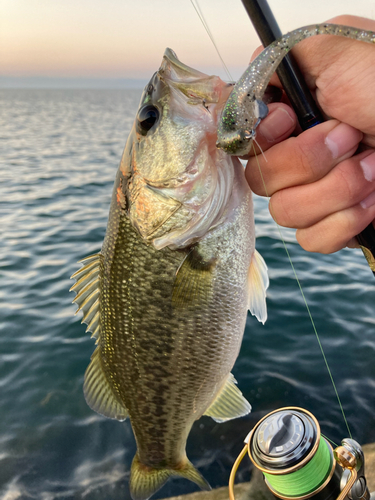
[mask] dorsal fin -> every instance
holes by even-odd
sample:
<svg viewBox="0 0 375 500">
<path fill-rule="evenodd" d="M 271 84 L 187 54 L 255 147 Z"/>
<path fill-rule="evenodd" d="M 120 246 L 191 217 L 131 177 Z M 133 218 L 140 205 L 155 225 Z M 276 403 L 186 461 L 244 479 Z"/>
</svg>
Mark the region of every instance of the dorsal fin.
<svg viewBox="0 0 375 500">
<path fill-rule="evenodd" d="M 77 294 L 73 301 L 78 307 L 76 314 L 80 311 L 84 312 L 82 322 L 88 324 L 86 331 L 92 332 L 94 337 L 99 341 L 100 333 L 100 308 L 99 310 L 100 301 L 99 297 L 100 293 L 100 283 L 99 274 L 100 270 L 101 254 L 94 254 L 80 261 L 84 265 L 81 269 L 74 273 L 71 278 L 76 280 L 76 283 L 71 287 L 70 291 L 75 291 Z"/>
<path fill-rule="evenodd" d="M 247 400 L 244 397 L 236 385 L 236 381 L 233 375 L 229 373 L 228 377 L 219 393 L 211 405 L 206 411 L 204 415 L 212 417 L 216 422 L 223 422 L 228 420 L 246 415 L 251 411 L 251 406 Z"/>
<path fill-rule="evenodd" d="M 83 317 L 82 322 L 88 325 L 86 331 L 91 331 L 98 344 L 100 337 L 100 267 L 102 254 L 94 254 L 80 261 L 84 266 L 70 277 L 77 281 L 70 290 L 78 293 L 73 301 L 79 306 L 76 312 L 83 311 Z M 91 409 L 104 416 L 120 420 L 125 420 L 128 415 L 127 410 L 117 398 L 108 382 L 101 363 L 99 348 L 96 348 L 91 358 L 91 361 L 85 373 L 84 386 L 84 394 L 87 402 Z"/>
</svg>

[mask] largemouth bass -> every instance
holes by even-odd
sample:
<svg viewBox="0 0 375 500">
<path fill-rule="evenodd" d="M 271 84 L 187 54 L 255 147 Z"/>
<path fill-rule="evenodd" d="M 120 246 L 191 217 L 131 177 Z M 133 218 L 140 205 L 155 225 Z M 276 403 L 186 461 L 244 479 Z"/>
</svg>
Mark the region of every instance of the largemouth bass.
<svg viewBox="0 0 375 500">
<path fill-rule="evenodd" d="M 84 259 L 82 268 L 72 276 L 77 280 L 72 289 L 77 292 L 75 299 L 97 344 L 85 375 L 84 394 L 88 405 L 101 415 L 120 420 L 130 418 L 137 445 L 137 452 L 131 467 L 130 489 L 133 500 L 145 500 L 161 487 L 170 476 L 186 477 L 205 489 L 210 486 L 188 460 L 185 451 L 186 441 L 193 423 L 203 415 L 208 415 L 220 422 L 248 414 L 251 407 L 237 387 L 231 371 L 239 352 L 248 309 L 263 323 L 266 319 L 265 297 L 268 281 L 265 263 L 254 247 L 255 243 L 252 199 L 241 162 L 216 148 L 218 118 L 232 87 L 216 77 L 208 76 L 181 63 L 171 49 L 167 49 L 160 67 L 144 90 L 134 124 L 127 142 L 116 177 L 105 239 L 100 253 Z"/>
</svg>

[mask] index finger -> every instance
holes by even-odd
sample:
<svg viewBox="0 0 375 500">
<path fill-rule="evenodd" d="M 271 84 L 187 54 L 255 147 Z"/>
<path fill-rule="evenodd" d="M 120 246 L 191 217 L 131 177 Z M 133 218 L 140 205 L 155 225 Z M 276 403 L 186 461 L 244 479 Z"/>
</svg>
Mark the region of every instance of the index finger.
<svg viewBox="0 0 375 500">
<path fill-rule="evenodd" d="M 362 137 L 361 132 L 347 125 L 334 120 L 330 120 L 309 129 L 297 136 L 289 138 L 273 147 L 263 156 L 254 157 L 249 159 L 246 169 L 246 177 L 253 192 L 263 196 L 271 196 L 277 191 L 294 186 L 311 183 L 323 177 L 340 161 L 351 156 L 355 152 Z M 332 138 L 334 138 L 335 152 L 332 147 Z M 330 136 L 331 146 L 327 140 Z"/>
</svg>

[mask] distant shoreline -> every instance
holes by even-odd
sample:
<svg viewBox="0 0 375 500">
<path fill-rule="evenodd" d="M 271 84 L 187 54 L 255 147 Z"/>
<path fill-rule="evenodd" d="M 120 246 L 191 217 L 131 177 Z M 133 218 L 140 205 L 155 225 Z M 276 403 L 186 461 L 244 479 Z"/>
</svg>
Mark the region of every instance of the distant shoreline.
<svg viewBox="0 0 375 500">
<path fill-rule="evenodd" d="M 140 89 L 144 88 L 148 81 L 147 79 L 107 78 L 78 78 L 68 77 L 64 78 L 58 77 L 22 77 L 0 76 L 0 89 L 104 89 Z"/>
</svg>

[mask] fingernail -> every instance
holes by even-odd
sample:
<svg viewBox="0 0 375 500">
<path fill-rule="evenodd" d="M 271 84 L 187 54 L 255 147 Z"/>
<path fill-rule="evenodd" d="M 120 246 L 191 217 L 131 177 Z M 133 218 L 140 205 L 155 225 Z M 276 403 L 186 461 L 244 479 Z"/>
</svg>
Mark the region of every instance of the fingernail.
<svg viewBox="0 0 375 500">
<path fill-rule="evenodd" d="M 361 167 L 362 168 L 365 179 L 370 182 L 375 180 L 375 152 L 374 152 L 359 162 Z"/>
<path fill-rule="evenodd" d="M 291 129 L 291 126 L 295 127 L 295 121 L 294 116 L 290 115 L 286 109 L 282 108 L 276 108 L 273 112 L 269 114 L 259 127 L 259 132 L 266 140 L 270 142 L 274 142 L 282 136 Z"/>
<path fill-rule="evenodd" d="M 375 192 L 373 192 L 359 204 L 365 209 L 370 207 L 374 205 L 375 203 Z"/>
<path fill-rule="evenodd" d="M 329 132 L 325 140 L 325 143 L 332 155 L 333 159 L 341 157 L 352 150 L 361 141 L 362 137 L 362 133 L 356 129 L 344 123 L 340 123 L 339 125 Z"/>
</svg>

